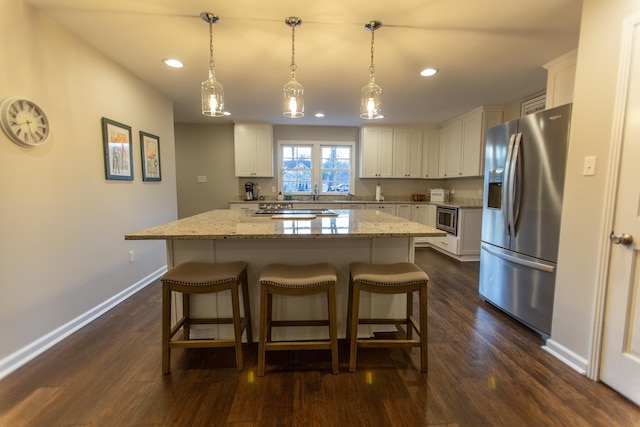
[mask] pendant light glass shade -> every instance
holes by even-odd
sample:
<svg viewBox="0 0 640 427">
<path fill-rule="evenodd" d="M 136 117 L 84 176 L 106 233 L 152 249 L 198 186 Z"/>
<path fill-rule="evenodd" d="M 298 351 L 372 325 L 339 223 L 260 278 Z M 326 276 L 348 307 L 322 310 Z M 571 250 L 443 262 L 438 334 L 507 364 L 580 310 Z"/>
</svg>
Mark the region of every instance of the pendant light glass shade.
<svg viewBox="0 0 640 427">
<path fill-rule="evenodd" d="M 300 118 L 304 116 L 304 87 L 295 79 L 295 72 L 297 68 L 295 61 L 295 27 L 299 26 L 302 22 L 300 18 L 296 17 L 289 17 L 285 19 L 285 23 L 292 28 L 292 52 L 290 69 L 291 71 L 291 80 L 283 86 L 283 116 L 291 118 Z"/>
<path fill-rule="evenodd" d="M 371 60 L 369 70 L 370 74 L 369 83 L 362 88 L 361 94 L 360 117 L 364 119 L 376 119 L 383 118 L 382 111 L 382 88 L 376 84 L 375 79 L 374 52 L 374 31 L 381 27 L 382 23 L 379 21 L 370 21 L 365 24 L 365 29 L 371 32 Z"/>
<path fill-rule="evenodd" d="M 201 87 L 202 109 L 202 114 L 207 116 L 216 117 L 220 117 L 224 116 L 224 90 L 222 84 L 215 79 L 215 74 L 211 73 L 210 72 L 209 79 L 202 82 Z"/>
<path fill-rule="evenodd" d="M 283 92 L 283 115 L 290 118 L 299 118 L 304 116 L 304 88 L 295 78 L 295 73 L 291 72 L 291 79 L 288 83 L 284 85 Z"/>
<path fill-rule="evenodd" d="M 209 23 L 209 49 L 210 54 L 209 67 L 209 78 L 201 83 L 201 91 L 202 114 L 207 116 L 216 117 L 224 117 L 224 89 L 222 84 L 216 80 L 213 53 L 213 24 L 219 20 L 218 16 L 204 11 L 200 16 L 205 21 Z"/>
<path fill-rule="evenodd" d="M 375 78 L 372 74 L 369 83 L 362 88 L 361 95 L 360 117 L 364 119 L 375 119 L 382 118 L 382 88 L 375 83 Z"/>
</svg>

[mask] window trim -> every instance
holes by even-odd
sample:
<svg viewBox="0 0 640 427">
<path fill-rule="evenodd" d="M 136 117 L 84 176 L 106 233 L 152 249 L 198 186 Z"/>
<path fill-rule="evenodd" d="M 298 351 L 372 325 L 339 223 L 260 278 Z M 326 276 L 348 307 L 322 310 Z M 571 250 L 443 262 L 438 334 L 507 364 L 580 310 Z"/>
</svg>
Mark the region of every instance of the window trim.
<svg viewBox="0 0 640 427">
<path fill-rule="evenodd" d="M 283 189 L 282 146 L 312 146 L 312 183 L 320 183 L 319 187 L 319 195 L 328 196 L 334 196 L 344 194 L 336 192 L 322 192 L 322 175 L 321 152 L 321 147 L 349 147 L 351 152 L 350 161 L 350 181 L 349 183 L 352 194 L 355 184 L 356 164 L 356 141 L 337 141 L 315 140 L 277 140 L 277 165 L 278 169 L 277 182 L 278 191 L 282 193 Z M 312 194 L 312 192 L 294 192 L 293 195 L 298 196 Z"/>
</svg>

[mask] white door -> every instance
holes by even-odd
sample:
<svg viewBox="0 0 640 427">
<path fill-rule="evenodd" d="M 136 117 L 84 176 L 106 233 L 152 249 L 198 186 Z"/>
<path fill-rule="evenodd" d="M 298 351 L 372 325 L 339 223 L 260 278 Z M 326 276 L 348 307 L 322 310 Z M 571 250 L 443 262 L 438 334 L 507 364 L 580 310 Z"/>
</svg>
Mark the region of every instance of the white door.
<svg viewBox="0 0 640 427">
<path fill-rule="evenodd" d="M 638 165 L 640 158 L 640 16 L 636 16 L 635 23 L 629 20 L 626 27 L 628 31 L 628 74 L 622 79 L 626 84 L 626 105 L 623 109 L 622 142 L 619 177 L 615 210 L 607 290 L 600 379 L 640 406 L 640 169 Z M 625 105 L 622 101 L 619 105 Z"/>
</svg>

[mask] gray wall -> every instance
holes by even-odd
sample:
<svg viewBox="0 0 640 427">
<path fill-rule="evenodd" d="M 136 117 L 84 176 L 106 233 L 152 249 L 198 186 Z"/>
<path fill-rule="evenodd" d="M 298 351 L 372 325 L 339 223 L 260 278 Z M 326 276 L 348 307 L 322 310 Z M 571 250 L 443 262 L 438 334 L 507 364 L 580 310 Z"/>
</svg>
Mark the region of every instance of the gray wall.
<svg viewBox="0 0 640 427">
<path fill-rule="evenodd" d="M 0 99 L 19 95 L 32 100 L 42 107 L 48 116 L 52 130 L 49 141 L 43 146 L 32 148 L 19 147 L 0 132 L 1 234 L 0 256 L 0 376 L 20 351 L 30 346 L 41 347 L 69 323 L 167 265 L 163 241 L 145 242 L 124 241 L 124 234 L 176 219 L 177 214 L 172 101 L 22 1 L 0 0 Z M 103 116 L 131 126 L 134 181 L 106 181 L 105 176 L 101 121 Z M 162 172 L 162 182 L 143 182 L 141 176 L 140 129 L 160 137 Z M 135 262 L 129 263 L 129 250 L 134 250 Z"/>
</svg>

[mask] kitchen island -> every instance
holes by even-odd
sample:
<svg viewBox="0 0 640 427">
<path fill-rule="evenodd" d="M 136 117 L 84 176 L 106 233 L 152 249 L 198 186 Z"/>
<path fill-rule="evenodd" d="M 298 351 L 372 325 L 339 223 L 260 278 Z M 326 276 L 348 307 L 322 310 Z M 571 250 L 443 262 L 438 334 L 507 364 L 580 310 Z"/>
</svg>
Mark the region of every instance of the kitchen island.
<svg viewBox="0 0 640 427">
<path fill-rule="evenodd" d="M 444 232 L 431 227 L 377 211 L 365 210 L 335 210 L 336 216 L 318 216 L 311 219 L 274 219 L 270 216 L 254 216 L 251 211 L 231 210 L 215 210 L 125 235 L 126 240 L 166 240 L 167 268 L 188 261 L 217 262 L 244 261 L 248 263 L 249 290 L 254 334 L 259 330 L 259 291 L 258 276 L 266 265 L 273 262 L 297 264 L 328 262 L 335 266 L 338 273 L 337 298 L 339 337 L 344 337 L 348 294 L 349 264 L 354 261 L 380 263 L 414 261 L 414 237 L 445 236 Z M 284 301 L 274 298 L 274 317 L 296 318 L 296 316 L 310 316 L 317 319 L 326 316 L 326 297 L 316 296 Z M 364 295 L 361 299 L 361 314 L 366 315 L 390 315 L 395 317 L 405 312 L 404 296 Z M 194 315 L 230 315 L 230 296 L 222 295 L 195 295 L 192 301 Z M 276 339 L 305 339 L 320 338 L 326 335 L 324 330 L 311 327 L 303 331 L 298 328 L 279 328 L 273 332 Z M 233 334 L 229 325 L 195 325 L 200 328 L 193 330 L 193 337 L 227 337 Z M 361 326 L 359 333 L 364 336 L 371 332 L 368 326 Z"/>
</svg>

